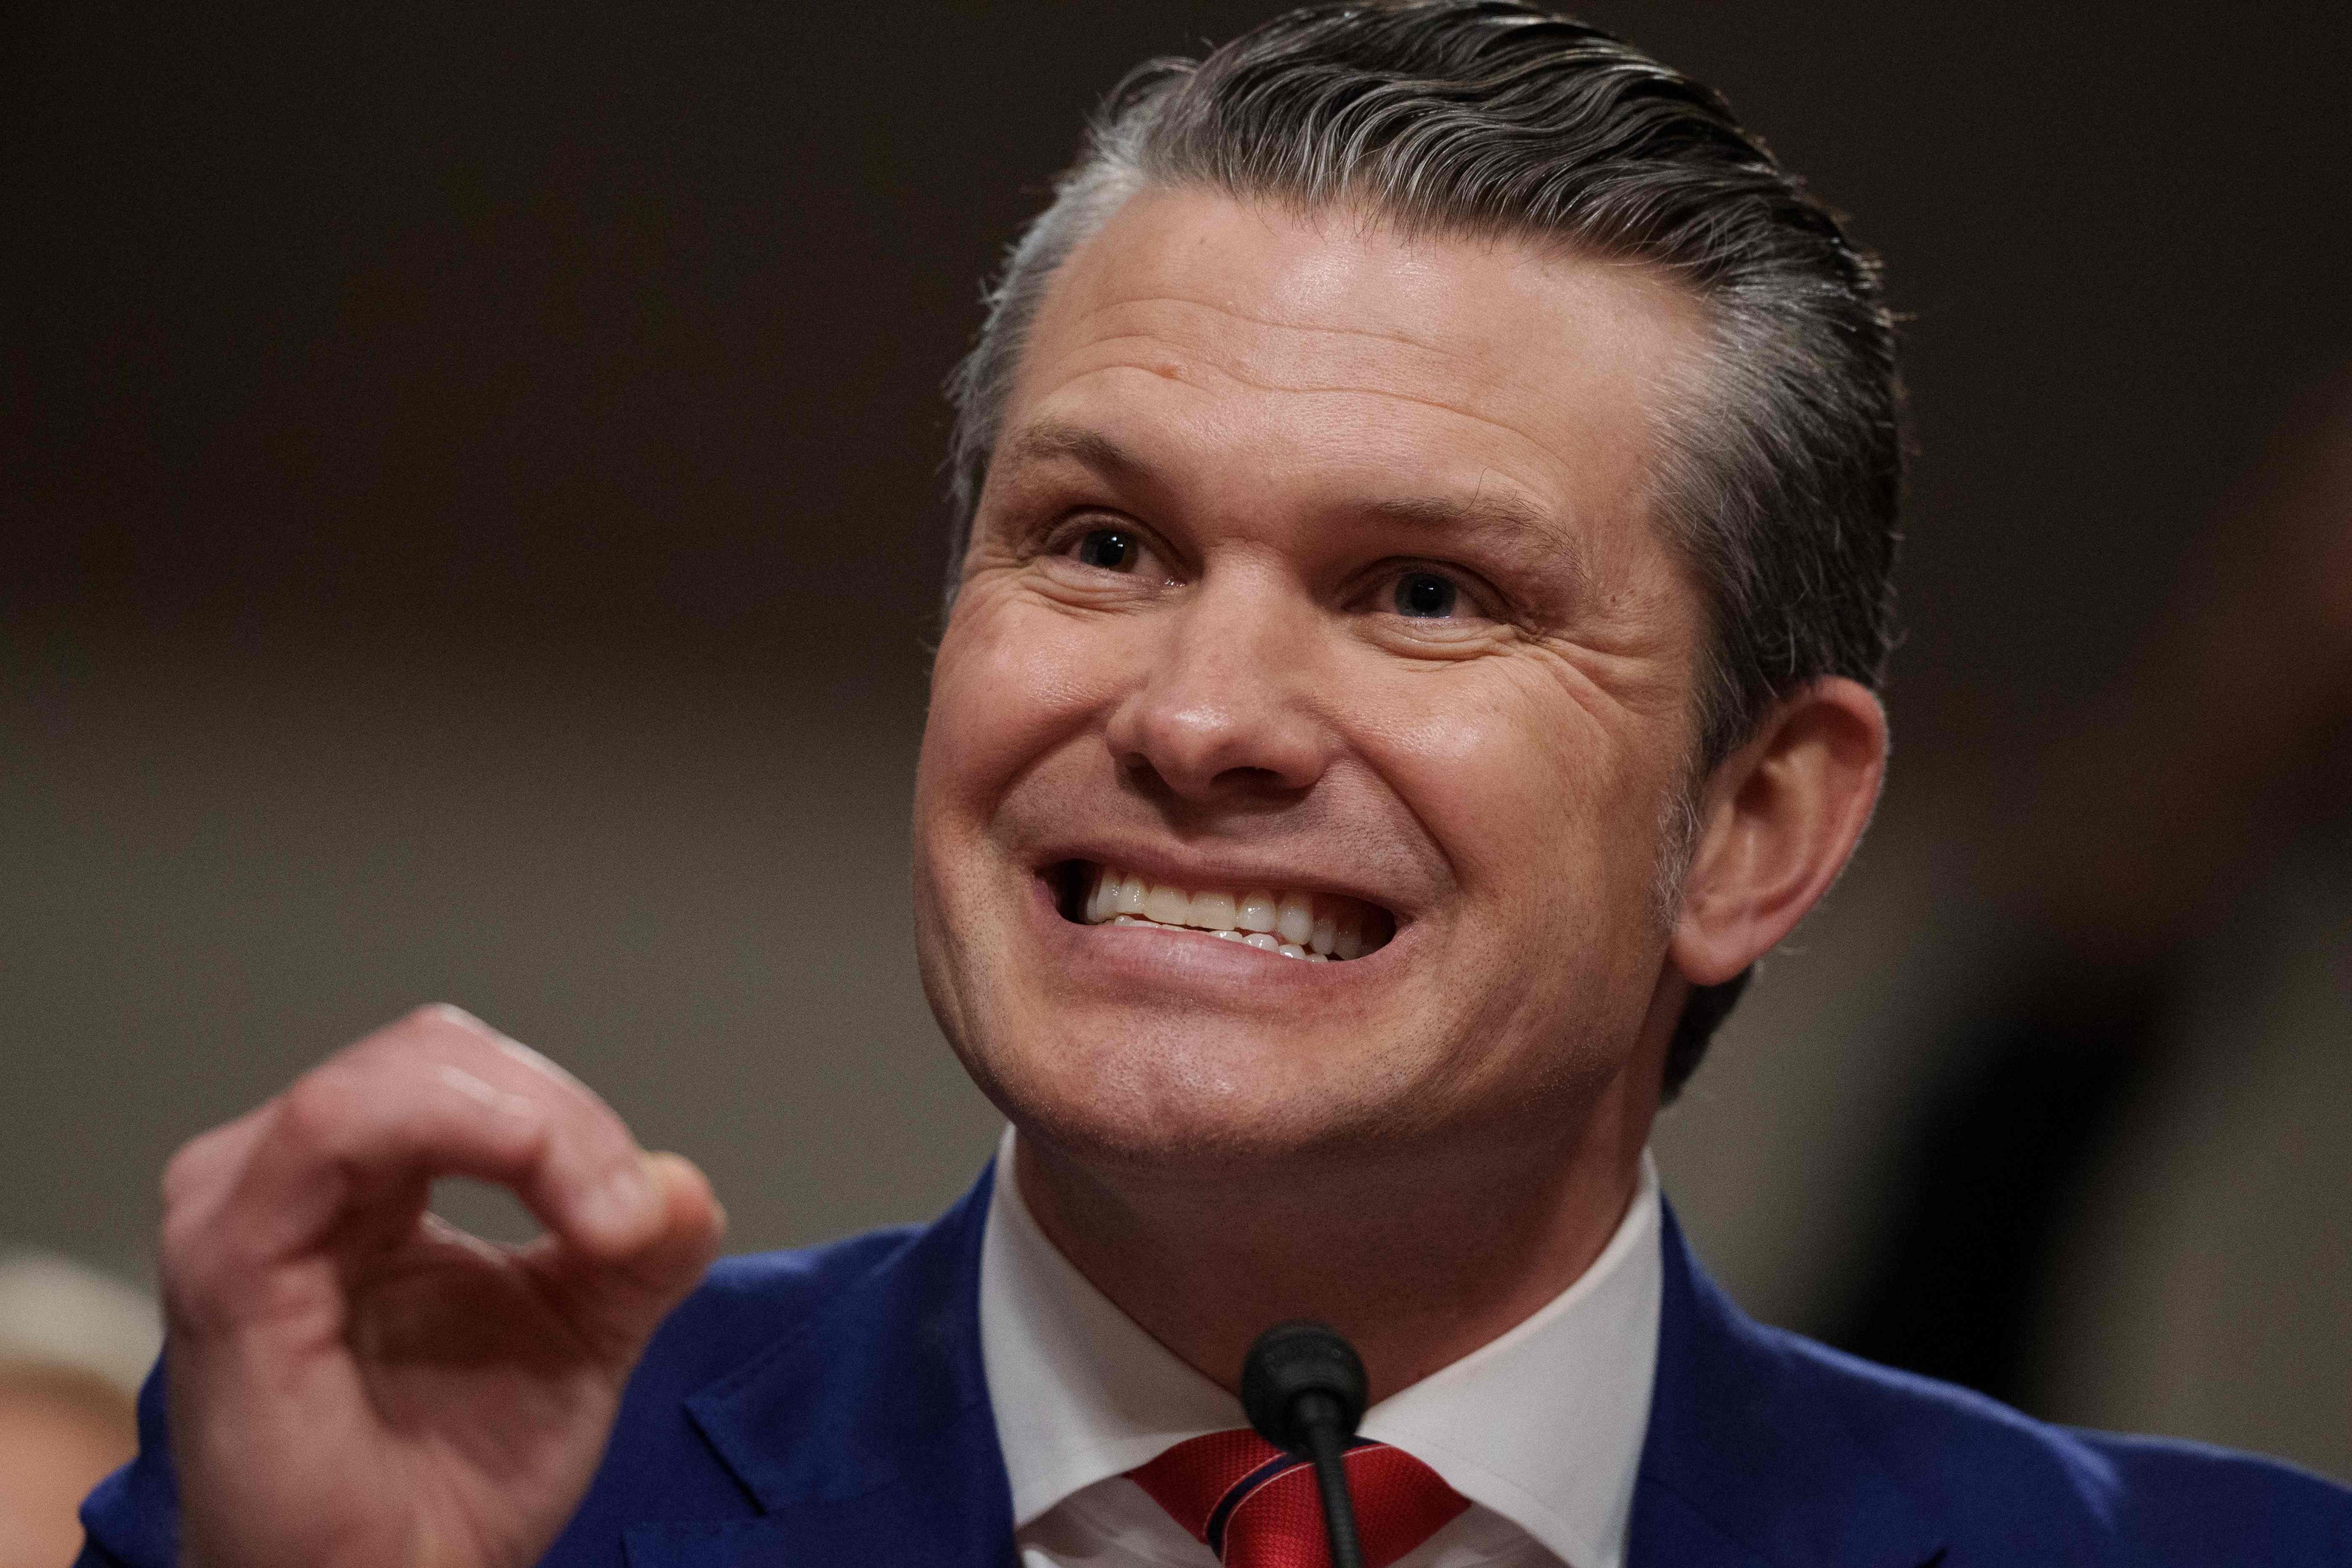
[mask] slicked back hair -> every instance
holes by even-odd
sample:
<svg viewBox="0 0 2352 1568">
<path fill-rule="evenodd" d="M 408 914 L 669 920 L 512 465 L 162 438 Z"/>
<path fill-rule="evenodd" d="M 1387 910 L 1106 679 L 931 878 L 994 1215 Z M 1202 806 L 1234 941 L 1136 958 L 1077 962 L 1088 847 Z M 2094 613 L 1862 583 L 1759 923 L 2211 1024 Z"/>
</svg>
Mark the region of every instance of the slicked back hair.
<svg viewBox="0 0 2352 1568">
<path fill-rule="evenodd" d="M 1408 232 L 1517 239 L 1596 259 L 1643 264 L 1700 304 L 1707 352 L 1653 433 L 1660 455 L 1649 502 L 1700 595 L 1706 614 L 1694 724 L 1691 786 L 1752 734 L 1778 698 L 1830 674 L 1880 687 L 1895 633 L 1892 581 L 1905 443 L 1894 334 L 1875 262 L 1736 119 L 1721 96 L 1598 29 L 1514 0 L 1314 5 L 1268 21 L 1195 62 L 1163 58 L 1139 68 L 1108 97 L 1050 205 L 1022 235 L 992 290 L 978 342 L 952 378 L 950 598 L 1020 357 L 1056 269 L 1135 194 L 1151 188 L 1209 190 L 1302 210 L 1360 209 Z M 1677 1093 L 1748 978 L 1696 992 L 1667 1053 L 1664 1094 Z M 1670 921 L 1697 823 L 1688 797 L 1671 812 L 1660 879 Z"/>
</svg>

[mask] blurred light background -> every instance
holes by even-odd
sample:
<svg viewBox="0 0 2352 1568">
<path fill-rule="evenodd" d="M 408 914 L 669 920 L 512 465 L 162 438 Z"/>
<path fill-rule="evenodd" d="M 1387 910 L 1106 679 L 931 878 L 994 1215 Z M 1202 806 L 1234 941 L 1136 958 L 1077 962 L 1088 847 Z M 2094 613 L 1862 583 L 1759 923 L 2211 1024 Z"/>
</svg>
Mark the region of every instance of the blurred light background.
<svg viewBox="0 0 2352 1568">
<path fill-rule="evenodd" d="M 976 326 L 978 286 L 1127 66 L 1235 32 L 1272 6 L 1138 2 L 1078 5 L 39 8 L 0 36 L 0 1237 L 146 1279 L 162 1161 L 334 1047 L 421 1000 L 453 999 L 551 1053 L 715 1178 L 747 1249 L 931 1214 L 986 1158 L 996 1121 L 938 1041 L 911 961 L 905 825 L 940 555 L 941 379 Z M 1672 1194 L 1727 1285 L 1761 1315 L 1986 1387 L 2042 1415 L 2253 1445 L 2352 1478 L 2352 469 L 2338 369 L 2352 356 L 2350 24 L 2339 8 L 1606 2 L 1582 11 L 1717 85 L 1889 260 L 1918 425 L 1891 789 L 1861 861 L 1746 1002 L 1659 1141 Z M 497 1206 L 460 1191 L 453 1209 L 496 1228 Z"/>
</svg>

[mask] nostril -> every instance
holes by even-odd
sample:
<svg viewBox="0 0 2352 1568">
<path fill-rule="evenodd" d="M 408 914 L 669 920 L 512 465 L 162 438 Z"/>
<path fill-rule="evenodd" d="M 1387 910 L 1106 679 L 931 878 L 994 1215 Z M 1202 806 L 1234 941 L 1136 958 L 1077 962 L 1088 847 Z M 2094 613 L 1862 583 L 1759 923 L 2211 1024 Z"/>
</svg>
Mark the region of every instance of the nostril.
<svg viewBox="0 0 2352 1568">
<path fill-rule="evenodd" d="M 1270 769 L 1254 766 L 1230 767 L 1215 774 L 1211 782 L 1213 787 L 1238 794 L 1288 793 L 1280 774 Z"/>
<path fill-rule="evenodd" d="M 1251 682 L 1202 684 L 1186 679 L 1171 687 L 1150 684 L 1121 703 L 1106 726 L 1104 739 L 1129 785 L 1157 799 L 1213 800 L 1286 797 L 1314 785 L 1331 751 L 1331 736 L 1311 705 L 1296 700 L 1297 693 L 1272 693 Z"/>
</svg>

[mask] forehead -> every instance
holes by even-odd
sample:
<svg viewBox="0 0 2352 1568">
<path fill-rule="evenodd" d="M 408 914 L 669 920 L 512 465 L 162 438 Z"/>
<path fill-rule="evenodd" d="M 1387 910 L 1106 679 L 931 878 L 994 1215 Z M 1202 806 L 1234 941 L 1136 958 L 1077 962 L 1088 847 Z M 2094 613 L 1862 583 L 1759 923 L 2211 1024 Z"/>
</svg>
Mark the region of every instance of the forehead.
<svg viewBox="0 0 2352 1568">
<path fill-rule="evenodd" d="M 1061 268 L 1034 322 L 1007 408 L 998 452 L 1012 455 L 1031 428 L 1095 431 L 1114 445 L 1261 501 L 1275 489 L 1460 487 L 1508 491 L 1529 510 L 1570 519 L 1631 515 L 1646 493 L 1657 425 L 1698 353 L 1700 309 L 1686 294 L 1641 267 L 1545 251 L 1517 239 L 1409 233 L 1346 209 L 1303 213 L 1200 190 L 1155 190 L 1135 196 Z"/>
</svg>

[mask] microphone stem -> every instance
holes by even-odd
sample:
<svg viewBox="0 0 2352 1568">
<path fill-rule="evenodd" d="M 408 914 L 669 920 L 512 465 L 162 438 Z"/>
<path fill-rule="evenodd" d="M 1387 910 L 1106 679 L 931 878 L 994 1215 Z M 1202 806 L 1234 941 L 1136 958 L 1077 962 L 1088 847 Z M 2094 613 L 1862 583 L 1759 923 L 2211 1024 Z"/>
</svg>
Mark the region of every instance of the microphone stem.
<svg viewBox="0 0 2352 1568">
<path fill-rule="evenodd" d="M 1344 1459 L 1344 1445 L 1339 1434 L 1339 1410 L 1328 1394 L 1303 1395 L 1297 1409 L 1307 1436 L 1318 1485 L 1332 1568 L 1364 1568 Z"/>
</svg>

